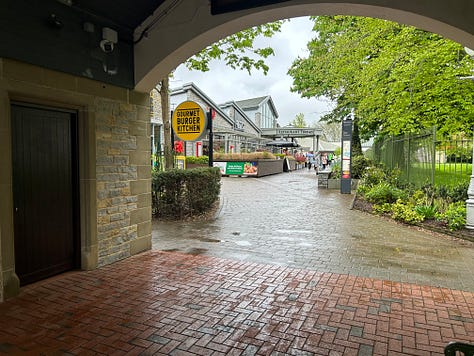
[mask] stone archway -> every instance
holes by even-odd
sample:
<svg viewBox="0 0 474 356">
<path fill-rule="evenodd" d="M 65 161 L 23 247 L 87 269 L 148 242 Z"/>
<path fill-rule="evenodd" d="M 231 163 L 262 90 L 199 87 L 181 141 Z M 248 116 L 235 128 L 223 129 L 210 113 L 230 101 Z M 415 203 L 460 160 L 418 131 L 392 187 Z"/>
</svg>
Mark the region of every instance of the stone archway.
<svg viewBox="0 0 474 356">
<path fill-rule="evenodd" d="M 474 10 L 474 4 L 468 0 L 457 0 L 455 4 L 440 0 L 417 2 L 409 0 L 388 1 L 374 0 L 348 0 L 344 2 L 333 0 L 320 1 L 314 0 L 298 0 L 286 1 L 267 6 L 213 16 L 210 11 L 208 0 L 197 0 L 193 1 L 173 1 L 155 16 L 150 16 L 134 33 L 139 34 L 146 31 L 147 36 L 135 45 L 135 81 L 137 90 L 148 92 L 165 75 L 195 53 L 210 44 L 226 36 L 252 26 L 281 19 L 311 15 L 346 15 L 365 16 L 390 20 L 413 26 L 441 35 L 474 49 L 474 23 L 470 17 Z"/>
</svg>

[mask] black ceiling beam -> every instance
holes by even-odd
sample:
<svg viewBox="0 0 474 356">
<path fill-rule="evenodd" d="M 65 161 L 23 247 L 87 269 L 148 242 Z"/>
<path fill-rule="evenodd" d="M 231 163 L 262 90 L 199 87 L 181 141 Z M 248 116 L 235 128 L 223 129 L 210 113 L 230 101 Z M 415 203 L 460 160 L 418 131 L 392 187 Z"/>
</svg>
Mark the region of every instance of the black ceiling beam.
<svg viewBox="0 0 474 356">
<path fill-rule="evenodd" d="M 216 15 L 225 13 L 238 11 L 264 6 L 270 5 L 278 3 L 290 1 L 288 0 L 211 0 L 211 14 Z"/>
</svg>

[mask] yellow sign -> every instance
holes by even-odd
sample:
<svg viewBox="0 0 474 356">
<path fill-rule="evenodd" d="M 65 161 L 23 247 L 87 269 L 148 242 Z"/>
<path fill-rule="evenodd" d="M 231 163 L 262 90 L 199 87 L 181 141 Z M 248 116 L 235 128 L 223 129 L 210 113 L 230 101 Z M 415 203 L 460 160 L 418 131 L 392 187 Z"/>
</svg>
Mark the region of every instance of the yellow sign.
<svg viewBox="0 0 474 356">
<path fill-rule="evenodd" d="M 207 127 L 207 117 L 204 111 L 198 103 L 191 101 L 185 101 L 177 106 L 173 113 L 172 120 L 172 127 L 176 135 L 183 141 L 196 141 L 204 134 Z"/>
<path fill-rule="evenodd" d="M 176 168 L 181 169 L 186 169 L 186 157 L 184 156 L 176 156 Z"/>
</svg>

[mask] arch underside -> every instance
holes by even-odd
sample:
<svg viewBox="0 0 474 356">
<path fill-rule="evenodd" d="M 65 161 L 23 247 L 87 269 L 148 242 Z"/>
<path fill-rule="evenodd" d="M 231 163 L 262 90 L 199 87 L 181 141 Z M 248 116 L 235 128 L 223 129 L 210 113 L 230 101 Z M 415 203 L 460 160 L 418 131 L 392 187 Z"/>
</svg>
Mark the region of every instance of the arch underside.
<svg viewBox="0 0 474 356">
<path fill-rule="evenodd" d="M 150 30 L 147 37 L 135 46 L 135 73 L 136 89 L 140 91 L 149 91 L 166 75 L 187 59 L 200 50 L 226 36 L 253 26 L 277 20 L 310 15 L 347 15 L 371 17 L 393 21 L 433 32 L 455 41 L 469 48 L 474 48 L 474 24 L 469 15 L 474 13 L 474 4 L 468 0 L 447 1 L 441 0 L 424 1 L 421 3 L 408 0 L 390 1 L 373 0 L 346 2 L 328 1 L 324 2 L 312 1 L 289 1 L 268 6 L 214 16 L 210 14 L 208 0 L 197 0 L 195 1 L 183 1 L 176 3 L 175 7 Z M 146 21 L 141 27 L 147 27 Z M 154 21 L 151 17 L 147 21 Z"/>
</svg>

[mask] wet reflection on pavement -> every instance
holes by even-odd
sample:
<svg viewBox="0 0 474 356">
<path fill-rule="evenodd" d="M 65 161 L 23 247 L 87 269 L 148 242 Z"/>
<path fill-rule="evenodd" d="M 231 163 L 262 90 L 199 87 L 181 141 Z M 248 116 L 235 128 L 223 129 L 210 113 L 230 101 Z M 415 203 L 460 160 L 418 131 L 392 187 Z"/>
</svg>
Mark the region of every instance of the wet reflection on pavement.
<svg viewBox="0 0 474 356">
<path fill-rule="evenodd" d="M 317 180 L 315 174 L 306 170 L 259 178 L 222 177 L 221 205 L 214 221 L 184 222 L 154 221 L 153 232 L 153 249 L 214 256 L 223 258 L 296 267 L 326 272 L 331 272 L 451 288 L 474 292 L 474 243 L 456 240 L 446 236 L 424 231 L 350 209 L 353 195 L 341 194 L 337 190 L 317 189 Z"/>
</svg>

